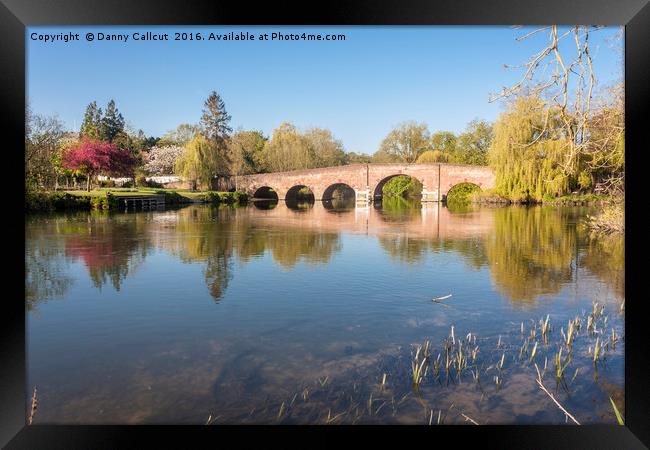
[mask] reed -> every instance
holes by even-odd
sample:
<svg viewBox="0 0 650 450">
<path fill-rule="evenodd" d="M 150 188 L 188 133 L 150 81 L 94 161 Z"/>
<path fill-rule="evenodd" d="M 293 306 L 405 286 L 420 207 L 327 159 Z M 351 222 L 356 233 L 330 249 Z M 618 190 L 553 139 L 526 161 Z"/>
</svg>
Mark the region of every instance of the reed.
<svg viewBox="0 0 650 450">
<path fill-rule="evenodd" d="M 545 320 L 540 320 L 540 330 L 545 344 L 548 344 L 548 334 L 550 330 L 549 320 L 550 316 L 551 315 L 547 315 Z"/>
<path fill-rule="evenodd" d="M 34 387 L 33 394 L 31 400 L 30 415 L 29 413 L 28 420 L 28 425 L 31 425 L 36 412 L 38 406 L 37 393 L 37 389 L 38 388 Z"/>
<path fill-rule="evenodd" d="M 615 403 L 611 397 L 610 395 L 609 399 L 616 416 L 617 422 L 620 425 L 624 425 L 624 420 Z"/>
<path fill-rule="evenodd" d="M 429 353 L 429 341 L 426 341 L 423 346 L 419 345 L 416 348 L 415 354 L 411 363 L 412 375 L 412 382 L 413 386 L 417 389 L 420 385 L 424 378 L 426 368 L 426 364 Z"/>
<path fill-rule="evenodd" d="M 560 383 L 564 375 L 565 370 L 569 364 L 570 360 L 568 354 L 565 360 L 563 365 L 562 360 L 562 347 L 560 347 L 558 352 L 555 357 L 556 377 L 557 382 Z"/>
<path fill-rule="evenodd" d="M 538 343 L 535 340 L 535 344 L 531 353 L 530 360 L 529 358 L 529 363 L 533 361 L 537 348 Z"/>
<path fill-rule="evenodd" d="M 541 375 L 539 369 L 535 363 L 536 372 L 538 376 L 536 380 L 538 385 L 553 401 L 565 414 L 565 416 L 569 418 L 578 425 L 581 424 L 561 405 L 547 389 L 543 384 Z"/>
</svg>

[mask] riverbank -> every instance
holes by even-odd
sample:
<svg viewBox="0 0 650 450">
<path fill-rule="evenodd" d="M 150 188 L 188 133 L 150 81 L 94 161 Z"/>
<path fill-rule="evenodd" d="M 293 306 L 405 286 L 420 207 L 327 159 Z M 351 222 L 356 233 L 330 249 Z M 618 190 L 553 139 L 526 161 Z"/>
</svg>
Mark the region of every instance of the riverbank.
<svg viewBox="0 0 650 450">
<path fill-rule="evenodd" d="M 25 212 L 50 211 L 81 210 L 103 209 L 107 210 L 119 208 L 119 198 L 136 196 L 141 198 L 156 197 L 164 194 L 166 205 L 174 205 L 194 203 L 227 204 L 245 204 L 248 200 L 247 194 L 242 192 L 195 191 L 147 188 L 127 189 L 111 188 L 107 189 L 97 189 L 90 191 L 44 191 L 26 192 L 25 197 Z"/>
<path fill-rule="evenodd" d="M 541 200 L 537 200 L 530 198 L 519 198 L 515 199 L 504 197 L 491 190 L 483 190 L 479 191 L 474 191 L 465 196 L 466 200 L 472 203 L 489 204 L 541 204 L 561 206 L 575 206 L 598 205 L 604 206 L 613 202 L 613 197 L 602 194 L 589 193 L 571 194 L 553 198 L 549 197 Z"/>
</svg>

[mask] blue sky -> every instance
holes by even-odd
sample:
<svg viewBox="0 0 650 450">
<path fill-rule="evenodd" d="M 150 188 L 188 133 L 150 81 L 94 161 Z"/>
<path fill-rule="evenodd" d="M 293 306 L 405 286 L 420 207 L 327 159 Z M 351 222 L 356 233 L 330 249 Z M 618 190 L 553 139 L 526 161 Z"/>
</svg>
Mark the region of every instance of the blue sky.
<svg viewBox="0 0 650 450">
<path fill-rule="evenodd" d="M 397 124 L 410 120 L 427 123 L 431 131 L 444 130 L 460 132 L 474 117 L 493 121 L 504 107 L 501 103 L 488 103 L 488 96 L 517 81 L 521 75 L 521 70 L 504 68 L 504 64 L 518 65 L 546 44 L 546 32 L 520 43 L 514 40 L 533 28 L 515 29 L 511 27 L 245 27 L 91 27 L 30 27 L 27 31 L 27 94 L 33 111 L 40 114 L 57 114 L 68 128 L 78 130 L 87 104 L 95 99 L 102 108 L 112 98 L 129 124 L 149 135 L 160 136 L 182 123 L 198 123 L 204 101 L 213 89 L 220 93 L 232 118 L 231 125 L 234 129 L 258 129 L 268 135 L 284 120 L 302 128 L 317 126 L 330 129 L 349 151 L 373 153 L 387 133 Z M 346 41 L 162 41 L 85 41 L 86 32 L 131 34 L 137 32 L 168 33 L 173 40 L 173 32 L 221 33 L 247 31 L 257 36 L 261 33 L 344 33 Z M 620 79 L 623 73 L 622 36 L 618 28 L 605 28 L 591 34 L 589 42 L 600 87 Z M 79 33 L 80 41 L 47 43 L 29 38 L 32 32 L 44 34 Z"/>
</svg>

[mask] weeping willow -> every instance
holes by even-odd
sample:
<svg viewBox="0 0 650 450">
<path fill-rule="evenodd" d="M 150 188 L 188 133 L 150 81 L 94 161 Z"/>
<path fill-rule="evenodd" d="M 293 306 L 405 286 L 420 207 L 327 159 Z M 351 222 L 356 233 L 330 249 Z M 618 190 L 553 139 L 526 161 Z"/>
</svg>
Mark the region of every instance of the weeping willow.
<svg viewBox="0 0 650 450">
<path fill-rule="evenodd" d="M 508 111 L 501 114 L 496 123 L 494 139 L 488 153 L 489 162 L 495 171 L 496 179 L 496 190 L 498 194 L 516 201 L 540 201 L 546 197 L 556 197 L 569 193 L 573 180 L 563 165 L 566 155 L 571 149 L 571 142 L 563 136 L 559 112 L 554 108 L 546 106 L 540 99 L 533 97 L 519 97 L 512 103 Z"/>
<path fill-rule="evenodd" d="M 225 173 L 225 169 L 227 161 L 220 152 L 216 144 L 202 136 L 197 136 L 186 145 L 183 153 L 175 162 L 174 172 L 184 178 L 191 181 L 194 189 L 198 181 L 209 189 L 214 176 L 220 173 Z"/>
</svg>

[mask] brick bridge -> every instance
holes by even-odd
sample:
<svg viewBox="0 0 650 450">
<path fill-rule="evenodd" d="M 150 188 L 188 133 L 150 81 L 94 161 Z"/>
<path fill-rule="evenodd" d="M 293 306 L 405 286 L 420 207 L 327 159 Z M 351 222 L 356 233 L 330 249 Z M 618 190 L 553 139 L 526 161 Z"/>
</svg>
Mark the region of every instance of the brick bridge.
<svg viewBox="0 0 650 450">
<path fill-rule="evenodd" d="M 493 171 L 489 167 L 481 166 L 445 164 L 440 163 L 428 164 L 356 164 L 341 166 L 240 176 L 231 181 L 238 190 L 245 191 L 253 198 L 258 198 L 270 188 L 275 192 L 280 200 L 285 200 L 306 185 L 313 192 L 315 200 L 329 200 L 337 188 L 346 186 L 354 190 L 357 203 L 370 202 L 375 198 L 381 198 L 383 185 L 394 176 L 407 175 L 419 180 L 423 184 L 422 201 L 444 201 L 450 189 L 461 183 L 473 183 L 482 189 L 494 187 L 495 179 Z"/>
</svg>

